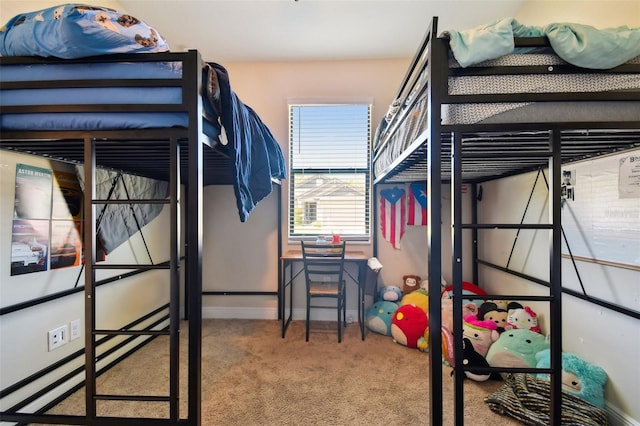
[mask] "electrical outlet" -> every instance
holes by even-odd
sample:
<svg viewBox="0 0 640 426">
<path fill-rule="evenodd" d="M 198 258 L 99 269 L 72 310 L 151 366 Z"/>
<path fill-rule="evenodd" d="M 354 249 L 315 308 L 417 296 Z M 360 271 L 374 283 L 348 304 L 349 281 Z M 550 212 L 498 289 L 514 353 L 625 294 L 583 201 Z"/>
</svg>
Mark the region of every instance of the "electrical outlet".
<svg viewBox="0 0 640 426">
<path fill-rule="evenodd" d="M 81 323 L 80 319 L 75 319 L 70 322 L 70 333 L 69 340 L 72 341 L 77 339 L 81 337 Z"/>
<path fill-rule="evenodd" d="M 68 327 L 66 324 L 48 332 L 48 350 L 51 351 L 68 343 Z"/>
</svg>

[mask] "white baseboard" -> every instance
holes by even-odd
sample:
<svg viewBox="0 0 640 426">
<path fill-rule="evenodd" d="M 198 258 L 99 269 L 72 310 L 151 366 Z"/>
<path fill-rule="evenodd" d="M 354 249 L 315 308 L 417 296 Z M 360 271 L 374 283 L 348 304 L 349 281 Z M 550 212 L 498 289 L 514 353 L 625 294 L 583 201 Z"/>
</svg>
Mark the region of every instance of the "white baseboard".
<svg viewBox="0 0 640 426">
<path fill-rule="evenodd" d="M 606 406 L 606 410 L 608 414 L 609 420 L 609 424 L 612 426 L 640 426 L 640 422 L 632 418 L 627 414 L 623 412 L 617 407 L 611 404 L 607 403 Z"/>
<path fill-rule="evenodd" d="M 276 320 L 278 317 L 277 308 L 271 308 L 235 307 L 203 307 L 202 312 L 202 317 L 206 319 L 257 319 Z M 327 310 L 314 309 L 312 312 L 312 320 L 335 321 L 336 317 L 335 309 L 325 309 Z M 293 320 L 304 320 L 306 315 L 306 309 L 294 309 L 292 313 Z M 353 321 L 357 321 L 357 310 L 347 310 L 347 320 L 351 319 Z M 287 310 L 285 316 L 290 312 Z"/>
<path fill-rule="evenodd" d="M 203 307 L 202 312 L 202 317 L 206 319 L 254 319 L 273 320 L 278 319 L 277 308 L 263 308 L 241 307 Z"/>
</svg>

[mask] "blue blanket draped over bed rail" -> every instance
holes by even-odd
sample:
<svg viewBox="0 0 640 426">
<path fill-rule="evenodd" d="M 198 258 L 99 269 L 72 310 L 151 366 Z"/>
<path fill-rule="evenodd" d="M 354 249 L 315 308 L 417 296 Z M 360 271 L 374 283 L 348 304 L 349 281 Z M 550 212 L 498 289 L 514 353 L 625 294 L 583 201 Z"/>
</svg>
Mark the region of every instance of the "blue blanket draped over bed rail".
<svg viewBox="0 0 640 426">
<path fill-rule="evenodd" d="M 226 150 L 231 159 L 235 193 L 240 219 L 243 223 L 248 219 L 249 215 L 258 203 L 273 191 L 273 180 L 286 179 L 286 166 L 283 154 L 280 146 L 270 131 L 253 109 L 242 102 L 231 88 L 228 74 L 225 68 L 218 64 L 210 63 L 210 72 L 215 72 L 219 87 L 219 99 L 210 99 L 211 105 L 216 110 L 228 141 L 227 145 L 218 149 Z"/>
</svg>

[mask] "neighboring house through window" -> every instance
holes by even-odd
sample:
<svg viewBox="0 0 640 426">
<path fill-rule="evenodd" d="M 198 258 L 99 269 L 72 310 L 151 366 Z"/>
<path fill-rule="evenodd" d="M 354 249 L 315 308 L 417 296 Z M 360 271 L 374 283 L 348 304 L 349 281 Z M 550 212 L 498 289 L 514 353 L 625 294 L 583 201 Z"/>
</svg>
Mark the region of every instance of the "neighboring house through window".
<svg viewBox="0 0 640 426">
<path fill-rule="evenodd" d="M 327 236 L 336 233 L 346 240 L 368 241 L 370 234 L 370 184 L 370 138 L 371 132 L 370 103 L 355 103 L 351 104 L 291 104 L 289 108 L 290 124 L 289 149 L 290 169 L 289 217 L 288 226 L 290 239 L 310 239 L 320 235 Z"/>
</svg>

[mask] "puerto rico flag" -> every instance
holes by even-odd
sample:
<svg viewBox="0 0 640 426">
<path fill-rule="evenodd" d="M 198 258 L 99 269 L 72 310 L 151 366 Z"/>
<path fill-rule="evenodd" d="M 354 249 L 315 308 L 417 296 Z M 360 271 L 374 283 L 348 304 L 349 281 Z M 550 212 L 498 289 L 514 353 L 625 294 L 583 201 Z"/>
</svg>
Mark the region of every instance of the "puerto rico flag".
<svg viewBox="0 0 640 426">
<path fill-rule="evenodd" d="M 426 183 L 411 183 L 409 188 L 407 222 L 408 225 L 423 226 L 427 226 L 427 206 Z"/>
<path fill-rule="evenodd" d="M 405 190 L 397 187 L 385 189 L 380 190 L 380 214 L 381 230 L 383 238 L 391 243 L 394 249 L 400 249 L 400 240 L 403 235 L 405 230 L 406 212 L 406 201 Z"/>
</svg>

